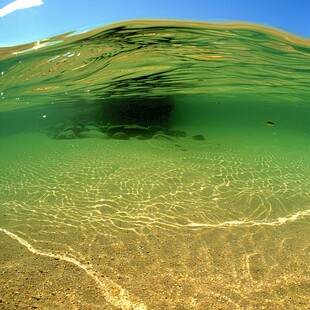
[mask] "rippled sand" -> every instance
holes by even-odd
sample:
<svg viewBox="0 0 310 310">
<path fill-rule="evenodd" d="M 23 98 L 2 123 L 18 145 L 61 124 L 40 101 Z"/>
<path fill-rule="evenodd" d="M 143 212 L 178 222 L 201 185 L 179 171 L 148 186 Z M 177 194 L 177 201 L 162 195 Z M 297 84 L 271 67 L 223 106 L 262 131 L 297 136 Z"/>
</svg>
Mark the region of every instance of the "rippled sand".
<svg viewBox="0 0 310 310">
<path fill-rule="evenodd" d="M 294 139 L 271 144 L 263 136 L 260 144 L 242 143 L 244 147 L 232 148 L 219 139 L 198 141 L 182 138 L 177 142 L 154 140 L 141 141 L 137 140 L 124 141 L 91 139 L 67 140 L 52 140 L 39 132 L 1 137 L 1 166 L 0 179 L 1 197 L 0 220 L 0 257 L 3 267 L 0 279 L 2 288 L 1 301 L 7 308 L 36 306 L 40 308 L 127 309 L 233 309 L 265 307 L 269 309 L 306 309 L 308 305 L 309 287 L 309 252 L 310 176 L 309 152 L 297 152 L 291 147 L 300 143 Z"/>
</svg>

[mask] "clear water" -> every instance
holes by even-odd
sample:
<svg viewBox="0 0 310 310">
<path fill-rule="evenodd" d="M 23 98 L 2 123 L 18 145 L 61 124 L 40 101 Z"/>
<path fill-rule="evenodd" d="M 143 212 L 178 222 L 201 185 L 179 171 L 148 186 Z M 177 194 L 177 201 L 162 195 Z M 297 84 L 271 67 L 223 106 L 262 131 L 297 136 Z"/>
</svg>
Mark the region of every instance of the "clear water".
<svg viewBox="0 0 310 310">
<path fill-rule="evenodd" d="M 1 304 L 5 308 L 28 308 L 32 306 L 49 309 L 256 309 L 307 309 L 309 296 L 310 134 L 310 86 L 310 41 L 271 29 L 245 24 L 214 24 L 147 21 L 114 25 L 79 34 L 64 35 L 28 45 L 0 49 L 0 216 Z M 142 139 L 118 140 L 104 135 L 110 125 L 125 125 L 154 126 L 185 131 L 186 137 L 162 135 L 158 140 L 151 136 Z M 89 138 L 82 138 L 79 132 L 74 139 L 60 139 L 59 134 L 69 128 L 95 126 L 99 130 Z M 192 135 L 204 135 L 205 140 L 193 140 Z"/>
</svg>

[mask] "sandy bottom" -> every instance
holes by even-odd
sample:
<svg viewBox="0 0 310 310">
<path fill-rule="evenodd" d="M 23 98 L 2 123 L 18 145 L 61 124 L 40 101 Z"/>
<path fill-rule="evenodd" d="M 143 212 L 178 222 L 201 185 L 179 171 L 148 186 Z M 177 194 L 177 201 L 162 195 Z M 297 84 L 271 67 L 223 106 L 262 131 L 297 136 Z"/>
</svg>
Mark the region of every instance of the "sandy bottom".
<svg viewBox="0 0 310 310">
<path fill-rule="evenodd" d="M 241 140 L 193 141 L 184 138 L 177 141 L 139 140 L 122 141 L 93 139 L 67 140 L 53 140 L 40 133 L 28 133 L 0 138 L 1 152 L 0 187 L 0 250 L 1 272 L 0 308 L 9 309 L 34 307 L 52 309 L 256 309 L 307 309 L 310 290 L 309 256 L 310 175 L 310 150 L 294 138 L 267 142 L 263 134 L 254 144 L 251 135 L 246 142 Z"/>
</svg>

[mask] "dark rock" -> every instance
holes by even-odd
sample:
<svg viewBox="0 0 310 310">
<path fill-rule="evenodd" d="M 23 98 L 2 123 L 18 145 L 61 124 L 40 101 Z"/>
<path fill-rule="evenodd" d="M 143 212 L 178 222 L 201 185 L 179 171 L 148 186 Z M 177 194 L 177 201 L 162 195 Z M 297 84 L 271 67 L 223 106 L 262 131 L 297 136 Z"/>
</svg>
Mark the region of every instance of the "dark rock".
<svg viewBox="0 0 310 310">
<path fill-rule="evenodd" d="M 195 140 L 199 141 L 206 140 L 204 136 L 199 134 L 197 135 L 192 136 L 192 139 Z"/>
<path fill-rule="evenodd" d="M 108 129 L 110 126 L 106 125 L 102 125 L 98 128 L 100 128 L 101 132 L 106 133 Z"/>
<path fill-rule="evenodd" d="M 138 140 L 146 140 L 150 138 L 151 137 L 140 135 L 133 137 Z"/>
<path fill-rule="evenodd" d="M 170 136 L 165 134 L 161 134 L 159 133 L 160 134 L 156 134 L 151 138 L 155 139 L 159 139 L 171 141 L 175 141 L 176 139 Z"/>
<path fill-rule="evenodd" d="M 185 137 L 187 136 L 185 132 L 180 130 L 173 129 L 169 129 L 167 133 L 168 134 L 175 137 Z"/>
<path fill-rule="evenodd" d="M 100 131 L 100 128 L 98 126 L 92 125 L 86 125 L 84 129 L 86 130 L 84 131 L 93 131 L 91 130 L 96 131 Z"/>
<path fill-rule="evenodd" d="M 48 136 L 52 138 L 57 138 L 57 137 L 64 129 L 64 125 L 65 127 L 64 123 L 57 123 L 59 124 L 55 124 L 48 126 L 46 129 L 45 127 L 45 131 L 47 135 Z"/>
<path fill-rule="evenodd" d="M 71 126 L 66 126 L 63 130 L 63 131 L 67 131 L 72 130 L 74 131 L 76 126 L 74 125 L 69 125 Z"/>
<path fill-rule="evenodd" d="M 70 131 L 71 130 L 76 134 L 74 135 L 78 135 L 81 132 L 83 131 L 83 127 L 79 125 L 68 125 L 70 126 L 66 126 L 63 131 L 66 132 Z"/>
<path fill-rule="evenodd" d="M 77 125 L 74 130 L 75 134 L 77 135 L 84 130 L 84 127 L 80 125 Z"/>
<path fill-rule="evenodd" d="M 66 130 L 68 131 L 64 131 L 58 134 L 56 138 L 59 139 L 75 139 L 77 138 L 73 130 Z"/>
<path fill-rule="evenodd" d="M 85 127 L 85 123 L 81 122 L 83 121 L 77 121 L 79 122 L 75 122 L 76 127 L 77 126 L 81 126 L 83 129 Z"/>
<path fill-rule="evenodd" d="M 92 121 L 87 121 L 89 122 L 86 122 L 85 126 L 98 127 L 100 126 L 100 124 L 96 122 Z"/>
<path fill-rule="evenodd" d="M 126 126 L 122 125 L 115 125 L 113 126 L 109 126 L 106 132 L 108 136 L 112 137 L 115 133 L 120 132 L 122 132 L 124 127 Z"/>
<path fill-rule="evenodd" d="M 134 125 L 127 125 L 123 127 L 122 131 L 126 133 L 129 137 L 143 136 L 146 138 L 150 138 L 151 136 L 151 131 L 147 128 L 142 126 Z"/>
<path fill-rule="evenodd" d="M 106 134 L 96 130 L 91 130 L 89 131 L 84 131 L 79 133 L 78 137 L 81 138 L 94 138 L 103 139 L 107 139 L 109 138 Z"/>
<path fill-rule="evenodd" d="M 158 131 L 153 134 L 155 135 L 165 135 L 166 133 L 162 131 Z"/>
<path fill-rule="evenodd" d="M 112 137 L 113 139 L 124 140 L 128 140 L 130 139 L 128 135 L 126 133 L 122 132 L 117 132 L 113 134 Z"/>
<path fill-rule="evenodd" d="M 154 135 L 157 132 L 161 132 L 166 133 L 168 130 L 168 128 L 163 126 L 153 125 L 154 126 L 149 126 L 148 128 Z"/>
<path fill-rule="evenodd" d="M 143 136 L 145 140 L 146 139 L 151 138 L 152 134 L 152 133 L 147 127 L 136 125 L 115 125 L 113 126 L 109 126 L 106 131 L 106 134 L 107 132 L 108 136 L 113 137 L 114 134 L 118 132 L 122 132 L 126 134 L 128 137 L 132 137 Z"/>
<path fill-rule="evenodd" d="M 63 131 L 59 130 L 55 130 L 51 131 L 47 131 L 47 136 L 54 139 L 58 137 L 57 136 Z"/>
</svg>

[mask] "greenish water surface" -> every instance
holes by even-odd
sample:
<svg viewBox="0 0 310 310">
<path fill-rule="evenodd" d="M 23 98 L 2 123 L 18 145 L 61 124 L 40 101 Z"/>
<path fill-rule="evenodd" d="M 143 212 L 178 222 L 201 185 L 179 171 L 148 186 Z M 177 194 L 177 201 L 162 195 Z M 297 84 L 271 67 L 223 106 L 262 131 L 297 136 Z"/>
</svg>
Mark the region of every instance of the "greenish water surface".
<svg viewBox="0 0 310 310">
<path fill-rule="evenodd" d="M 66 34 L 39 42 L 0 49 L 0 217 L 1 303 L 6 309 L 35 307 L 56 309 L 309 309 L 309 284 L 310 146 L 310 107 L 309 102 L 310 41 L 261 26 L 246 24 L 216 24 L 168 21 L 130 21 L 78 34 Z M 114 134 L 115 130 L 128 138 L 119 140 Z"/>
</svg>

